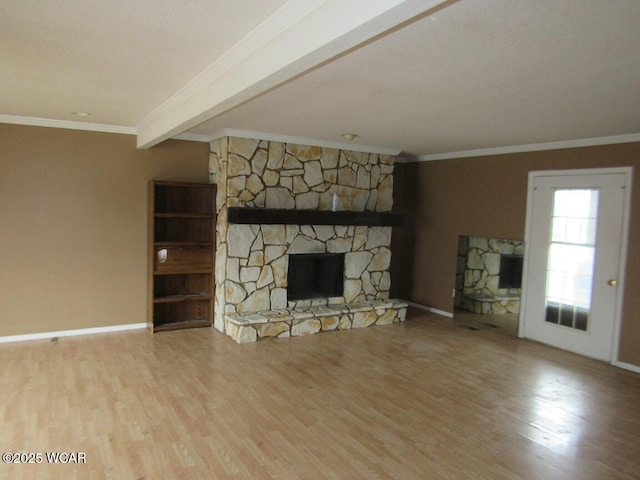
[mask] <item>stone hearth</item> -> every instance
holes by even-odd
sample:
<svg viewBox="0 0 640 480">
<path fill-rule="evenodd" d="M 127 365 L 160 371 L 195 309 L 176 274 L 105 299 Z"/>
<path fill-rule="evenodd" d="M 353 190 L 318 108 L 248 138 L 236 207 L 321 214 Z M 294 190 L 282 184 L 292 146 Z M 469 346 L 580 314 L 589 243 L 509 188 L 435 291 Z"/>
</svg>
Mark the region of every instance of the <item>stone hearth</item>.
<svg viewBox="0 0 640 480">
<path fill-rule="evenodd" d="M 387 325 L 405 321 L 407 304 L 394 300 L 379 300 L 371 302 L 359 302 L 347 304 L 334 304 L 320 305 L 229 316 L 227 323 L 227 334 L 239 343 L 255 342 L 262 339 L 276 337 L 280 338 L 309 335 L 323 332 L 368 327 L 374 325 Z"/>
</svg>

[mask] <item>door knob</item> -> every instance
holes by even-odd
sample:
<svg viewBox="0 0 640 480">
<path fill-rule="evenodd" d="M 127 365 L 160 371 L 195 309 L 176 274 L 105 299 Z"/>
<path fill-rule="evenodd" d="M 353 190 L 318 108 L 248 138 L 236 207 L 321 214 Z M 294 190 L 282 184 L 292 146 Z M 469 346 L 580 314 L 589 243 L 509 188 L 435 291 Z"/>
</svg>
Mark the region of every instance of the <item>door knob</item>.
<svg viewBox="0 0 640 480">
<path fill-rule="evenodd" d="M 617 281 L 614 279 L 610 279 L 609 281 L 608 279 L 607 285 L 611 286 L 613 287 L 617 285 Z"/>
</svg>

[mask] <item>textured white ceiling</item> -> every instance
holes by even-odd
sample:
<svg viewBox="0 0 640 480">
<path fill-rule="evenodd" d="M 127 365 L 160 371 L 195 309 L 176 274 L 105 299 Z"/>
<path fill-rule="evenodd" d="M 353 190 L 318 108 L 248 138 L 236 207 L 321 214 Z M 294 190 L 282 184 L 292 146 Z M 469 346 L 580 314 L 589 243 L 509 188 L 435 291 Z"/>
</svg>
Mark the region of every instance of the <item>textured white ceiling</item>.
<svg viewBox="0 0 640 480">
<path fill-rule="evenodd" d="M 336 142 L 345 131 L 359 134 L 354 143 L 400 150 L 413 155 L 436 155 L 441 153 L 634 134 L 640 133 L 640 5 L 636 0 L 459 0 L 317 67 L 191 129 L 191 133 L 210 137 L 228 128 Z M 131 2 L 90 0 L 35 2 L 3 1 L 1 7 L 0 114 L 71 120 L 70 111 L 91 110 L 91 122 L 133 127 L 285 2 L 252 0 L 181 2 L 151 0 Z"/>
<path fill-rule="evenodd" d="M 0 113 L 4 114 L 64 120 L 78 120 L 70 115 L 74 110 L 91 112 L 90 122 L 133 127 L 150 112 L 190 81 L 208 65 L 236 43 L 250 30 L 284 4 L 285 0 L 1 0 L 0 5 Z"/>
</svg>

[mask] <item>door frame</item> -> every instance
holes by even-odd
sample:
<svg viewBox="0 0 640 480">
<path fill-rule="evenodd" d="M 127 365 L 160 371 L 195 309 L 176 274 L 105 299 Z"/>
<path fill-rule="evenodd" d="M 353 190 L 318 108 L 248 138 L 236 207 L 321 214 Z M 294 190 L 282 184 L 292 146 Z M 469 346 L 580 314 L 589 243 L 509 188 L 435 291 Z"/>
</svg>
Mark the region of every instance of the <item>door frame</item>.
<svg viewBox="0 0 640 480">
<path fill-rule="evenodd" d="M 568 176 L 614 174 L 623 174 L 625 178 L 625 189 L 623 197 L 622 228 L 621 232 L 620 255 L 618 265 L 618 273 L 613 323 L 614 327 L 609 363 L 615 364 L 618 358 L 622 308 L 625 289 L 626 267 L 628 236 L 630 214 L 633 167 L 613 167 L 604 168 L 561 170 L 529 171 L 528 178 L 524 250 L 523 273 L 518 331 L 518 337 L 524 338 L 524 326 L 526 319 L 526 302 L 531 238 L 532 234 L 531 218 L 533 211 L 533 195 L 535 178 L 549 176 Z"/>
</svg>

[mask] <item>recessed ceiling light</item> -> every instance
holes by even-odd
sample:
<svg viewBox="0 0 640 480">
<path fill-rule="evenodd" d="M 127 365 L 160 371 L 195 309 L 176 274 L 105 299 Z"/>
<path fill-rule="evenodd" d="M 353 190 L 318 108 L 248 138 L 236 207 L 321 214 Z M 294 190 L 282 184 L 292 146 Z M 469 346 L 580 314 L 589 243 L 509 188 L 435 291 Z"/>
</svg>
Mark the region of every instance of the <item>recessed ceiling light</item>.
<svg viewBox="0 0 640 480">
<path fill-rule="evenodd" d="M 90 116 L 90 113 L 86 112 L 79 111 L 77 112 L 71 112 L 71 115 L 81 117 L 86 117 Z"/>
<path fill-rule="evenodd" d="M 346 140 L 351 141 L 355 139 L 358 135 L 354 133 L 347 133 L 340 135 Z"/>
</svg>

